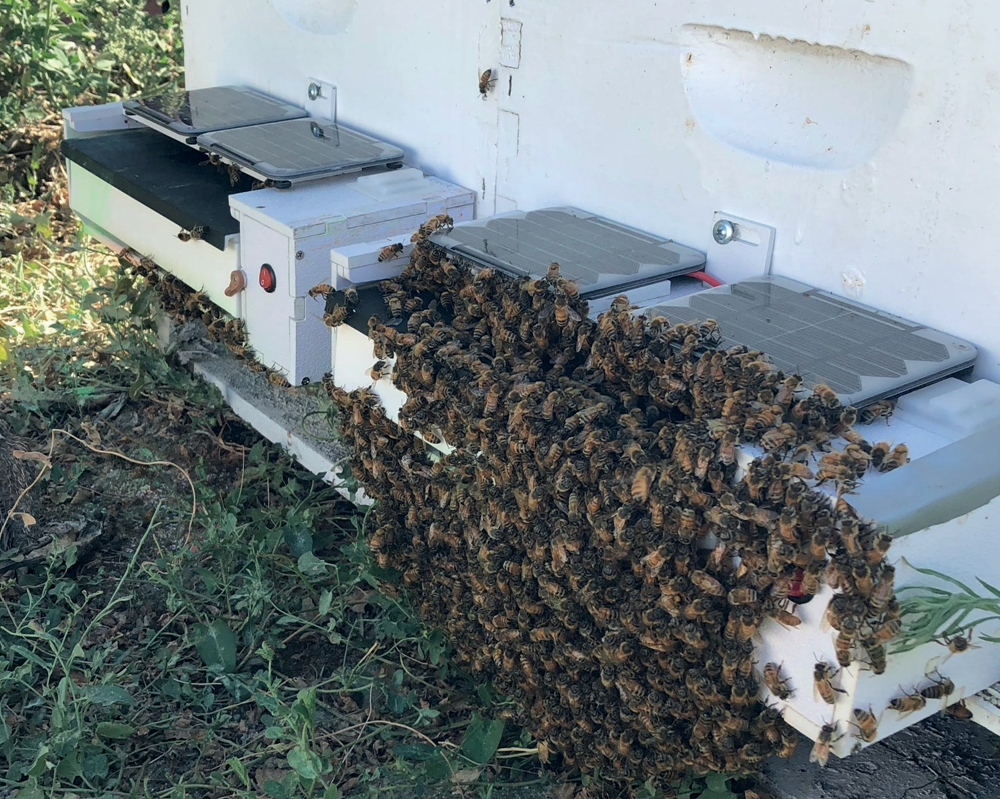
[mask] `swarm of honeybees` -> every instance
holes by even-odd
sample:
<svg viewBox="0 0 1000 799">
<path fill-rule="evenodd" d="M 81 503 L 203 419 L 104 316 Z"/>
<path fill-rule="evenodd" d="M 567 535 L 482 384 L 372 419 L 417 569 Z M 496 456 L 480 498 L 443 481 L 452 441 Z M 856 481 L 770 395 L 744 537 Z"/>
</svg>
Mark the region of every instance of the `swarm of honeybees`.
<svg viewBox="0 0 1000 799">
<path fill-rule="evenodd" d="M 751 641 L 765 617 L 795 627 L 794 604 L 814 596 L 824 579 L 838 590 L 825 615 L 837 635 L 836 654 L 842 666 L 863 657 L 875 671 L 885 670 L 885 642 L 898 629 L 899 607 L 893 593 L 893 570 L 884 560 L 891 540 L 860 520 L 841 496 L 870 468 L 892 469 L 906 461 L 906 449 L 866 443 L 852 428 L 858 414 L 822 385 L 802 398 L 801 379 L 775 371 L 762 352 L 722 347 L 716 322 L 671 325 L 667 319 L 637 316 L 624 296 L 596 320 L 555 263 L 543 279 L 515 279 L 490 268 L 474 272 L 419 234 L 408 267 L 398 279 L 382 284 L 389 318 L 368 320 L 381 378 L 395 357 L 390 380 L 408 396 L 394 425 L 369 388 L 347 394 L 328 381 L 327 388 L 341 409 L 341 433 L 353 448 L 352 467 L 376 502 L 370 516 L 370 547 L 379 564 L 400 571 L 425 620 L 448 631 L 462 663 L 517 701 L 516 720 L 568 764 L 625 779 L 671 780 L 684 771 L 752 772 L 769 754 L 790 755 L 796 739 L 759 691 Z M 763 452 L 737 481 L 736 445 L 757 445 Z M 414 434 L 455 447 L 449 455 L 432 454 Z M 836 498 L 815 490 L 817 481 L 836 485 Z M 766 682 L 774 693 L 790 692 L 780 679 Z M 832 448 L 835 437 L 847 438 L 847 449 Z"/>
<path fill-rule="evenodd" d="M 269 369 L 260 362 L 248 343 L 244 322 L 231 316 L 213 303 L 203 291 L 195 291 L 173 275 L 160 269 L 153 260 L 125 247 L 118 255 L 119 261 L 122 265 L 132 269 L 156 290 L 160 306 L 172 318 L 180 322 L 199 321 L 203 324 L 210 339 L 223 345 L 238 359 L 246 363 L 252 371 L 263 373 L 270 384 L 282 387 L 290 387 L 287 379 L 278 371 Z"/>
</svg>

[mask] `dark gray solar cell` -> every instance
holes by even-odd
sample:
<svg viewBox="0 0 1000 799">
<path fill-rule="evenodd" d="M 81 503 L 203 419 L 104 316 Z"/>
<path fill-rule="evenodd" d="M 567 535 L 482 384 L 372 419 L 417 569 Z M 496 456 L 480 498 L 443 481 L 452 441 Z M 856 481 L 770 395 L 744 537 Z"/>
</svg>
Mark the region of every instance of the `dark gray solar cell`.
<svg viewBox="0 0 1000 799">
<path fill-rule="evenodd" d="M 302 109 L 243 87 L 225 86 L 166 93 L 149 97 L 129 99 L 123 102 L 124 113 L 138 116 L 183 135 L 194 136 L 207 132 L 305 117 L 307 113 Z"/>
<path fill-rule="evenodd" d="M 353 172 L 368 168 L 402 162 L 403 152 L 399 148 L 327 120 L 304 118 L 269 124 L 237 128 L 198 136 L 197 142 L 200 147 L 234 162 L 246 171 L 263 179 L 284 180 L 310 179 Z"/>
<path fill-rule="evenodd" d="M 719 322 L 723 348 L 739 344 L 765 352 L 782 372 L 801 374 L 807 387 L 824 382 L 840 395 L 843 402 L 863 405 L 888 396 L 892 396 L 972 366 L 977 353 L 974 345 L 935 330 L 903 320 L 789 279 L 769 276 L 743 281 L 669 301 L 646 311 L 648 315 L 664 315 L 673 323 L 712 318 Z"/>
<path fill-rule="evenodd" d="M 528 212 L 515 212 L 465 223 L 431 237 L 433 242 L 481 265 L 495 267 L 520 276 L 542 277 L 553 262 L 559 263 L 561 275 L 577 283 L 584 297 L 602 296 L 698 270 L 704 265 L 705 257 L 702 253 L 666 239 L 650 235 L 574 208 L 549 208 Z"/>
</svg>

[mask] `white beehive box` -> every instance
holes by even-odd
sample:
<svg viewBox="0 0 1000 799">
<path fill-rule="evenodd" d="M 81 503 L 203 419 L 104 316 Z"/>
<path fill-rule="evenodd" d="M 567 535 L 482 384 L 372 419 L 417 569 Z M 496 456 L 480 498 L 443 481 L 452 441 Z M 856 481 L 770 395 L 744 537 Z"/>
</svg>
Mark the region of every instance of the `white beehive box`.
<svg viewBox="0 0 1000 799">
<path fill-rule="evenodd" d="M 971 384 L 950 378 L 902 397 L 892 418 L 855 428 L 869 440 L 907 444 L 912 461 L 889 474 L 870 472 L 845 499 L 863 516 L 894 535 L 887 559 L 896 567 L 895 586 L 900 599 L 907 597 L 906 586 L 932 586 L 954 592 L 956 587 L 915 571 L 911 566 L 933 569 L 958 579 L 987 595 L 977 578 L 1000 585 L 1000 464 L 994 456 L 1000 446 L 1000 385 L 983 380 Z M 787 629 L 768 619 L 761 627 L 754 646 L 759 672 L 769 662 L 778 663 L 794 695 L 782 702 L 764 689 L 767 701 L 780 707 L 786 721 L 814 740 L 823 724 L 836 724 L 839 738 L 831 751 L 841 756 L 864 744 L 856 734 L 854 709 L 871 710 L 878 720 L 877 741 L 1000 680 L 1000 659 L 993 643 L 951 655 L 943 644 L 929 643 L 904 653 L 888 655 L 884 674 L 876 675 L 867 664 L 856 661 L 838 673 L 832 684 L 840 690 L 832 707 L 813 694 L 813 668 L 818 659 L 838 668 L 834 645 L 835 632 L 822 622 L 832 591 L 825 583 L 817 596 L 793 609 L 803 622 L 797 627 Z M 887 707 L 892 699 L 925 688 L 941 677 L 950 679 L 956 688 L 947 698 L 928 701 L 920 711 L 903 715 Z M 975 631 L 997 636 L 1000 622 L 992 620 Z M 964 416 L 959 412 L 972 402 L 976 410 Z M 975 613 L 965 623 L 976 621 Z"/>
<path fill-rule="evenodd" d="M 227 235 L 223 249 L 204 241 L 180 241 L 177 224 L 74 161 L 66 158 L 70 204 L 89 232 L 117 251 L 127 246 L 141 255 L 148 257 L 195 290 L 205 291 L 218 306 L 233 316 L 242 317 L 241 294 L 228 297 L 225 293 L 232 273 L 240 268 L 238 235 Z M 120 102 L 63 109 L 65 139 L 75 139 L 95 136 L 114 131 L 141 128 L 139 123 L 124 115 Z"/>
<path fill-rule="evenodd" d="M 407 399 L 406 394 L 394 386 L 388 375 L 374 381 L 370 372 L 377 359 L 374 353 L 373 343 L 367 335 L 349 325 L 345 324 L 334 329 L 333 344 L 334 348 L 333 371 L 334 383 L 348 392 L 361 388 L 370 388 L 379 397 L 387 417 L 393 421 L 398 422 L 400 409 Z M 431 446 L 446 456 L 454 448 L 444 442 L 428 442 Z M 394 365 L 394 359 L 388 359 L 387 370 L 391 370 Z"/>
<path fill-rule="evenodd" d="M 324 297 L 308 297 L 309 288 L 331 281 L 331 248 L 377 242 L 396 235 L 407 243 L 412 232 L 431 216 L 446 212 L 457 220 L 471 218 L 474 208 L 474 193 L 414 170 L 406 169 L 356 177 L 328 178 L 289 190 L 267 189 L 230 197 L 231 212 L 240 222 L 240 254 L 248 280 L 243 300 L 248 341 L 264 365 L 282 372 L 292 384 L 319 379 L 331 368 L 331 338 L 323 320 Z M 260 278 L 267 269 L 273 274 L 272 291 L 265 290 Z"/>
</svg>

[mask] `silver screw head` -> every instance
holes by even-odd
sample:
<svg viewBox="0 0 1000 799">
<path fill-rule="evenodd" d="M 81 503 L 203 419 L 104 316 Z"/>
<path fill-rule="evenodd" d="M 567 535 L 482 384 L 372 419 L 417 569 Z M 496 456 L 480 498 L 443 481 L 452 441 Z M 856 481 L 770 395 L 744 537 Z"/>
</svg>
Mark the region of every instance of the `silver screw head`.
<svg viewBox="0 0 1000 799">
<path fill-rule="evenodd" d="M 311 83 L 308 88 L 308 95 L 309 99 L 313 101 L 317 100 L 320 96 L 321 92 L 321 87 L 316 83 Z"/>
<path fill-rule="evenodd" d="M 300 260 L 304 259 L 304 255 L 305 255 L 303 251 L 300 250 L 295 253 L 296 260 Z"/>
<path fill-rule="evenodd" d="M 731 221 L 725 219 L 721 219 L 713 226 L 713 239 L 720 245 L 725 245 L 732 241 L 735 236 L 735 227 Z"/>
</svg>

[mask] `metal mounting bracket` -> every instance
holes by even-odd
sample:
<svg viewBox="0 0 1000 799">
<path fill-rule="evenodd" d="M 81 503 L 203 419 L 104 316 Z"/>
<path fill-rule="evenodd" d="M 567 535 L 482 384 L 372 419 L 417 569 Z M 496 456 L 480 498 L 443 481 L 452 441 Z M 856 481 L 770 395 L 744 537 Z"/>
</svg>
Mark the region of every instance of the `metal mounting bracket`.
<svg viewBox="0 0 1000 799">
<path fill-rule="evenodd" d="M 727 283 L 751 277 L 769 274 L 774 246 L 775 228 L 720 211 L 716 211 L 713 218 L 712 239 L 707 255 L 706 271 Z"/>
<path fill-rule="evenodd" d="M 334 85 L 315 78 L 308 78 L 303 106 L 307 113 L 311 116 L 336 122 L 337 100 L 337 89 Z"/>
</svg>

